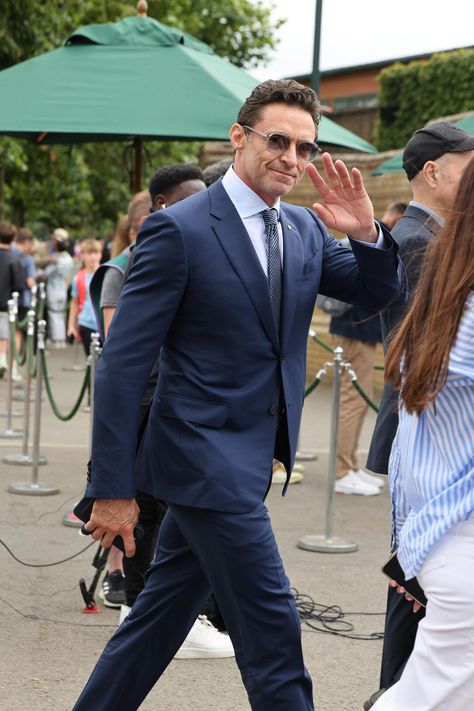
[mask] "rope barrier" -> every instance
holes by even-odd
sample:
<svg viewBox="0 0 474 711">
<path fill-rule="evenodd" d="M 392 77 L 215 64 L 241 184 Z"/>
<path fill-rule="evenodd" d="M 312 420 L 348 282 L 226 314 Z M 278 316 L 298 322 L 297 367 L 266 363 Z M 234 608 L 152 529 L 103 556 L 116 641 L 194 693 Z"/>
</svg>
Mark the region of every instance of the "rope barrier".
<svg viewBox="0 0 474 711">
<path fill-rule="evenodd" d="M 49 402 L 55 416 L 62 421 L 67 421 L 73 418 L 80 406 L 89 385 L 90 375 L 90 365 L 87 365 L 82 385 L 77 399 L 71 411 L 65 415 L 61 413 L 54 398 L 49 381 L 49 376 L 47 368 L 46 359 L 44 350 L 41 350 L 40 354 L 41 366 L 44 378 L 45 387 Z"/>
<path fill-rule="evenodd" d="M 351 378 L 352 384 L 361 396 L 370 407 L 377 413 L 379 412 L 379 408 L 373 401 L 365 392 L 358 382 L 357 378 Z"/>
</svg>

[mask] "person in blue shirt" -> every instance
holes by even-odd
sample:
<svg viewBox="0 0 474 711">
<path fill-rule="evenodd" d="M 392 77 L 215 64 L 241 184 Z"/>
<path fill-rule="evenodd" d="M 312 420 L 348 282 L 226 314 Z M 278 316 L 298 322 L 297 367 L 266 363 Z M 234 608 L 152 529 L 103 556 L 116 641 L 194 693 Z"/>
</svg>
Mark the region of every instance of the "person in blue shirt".
<svg viewBox="0 0 474 711">
<path fill-rule="evenodd" d="M 474 349 L 474 161 L 473 157 L 464 171 L 452 210 L 443 229 L 428 247 L 419 285 L 411 306 L 387 353 L 386 379 L 400 391 L 399 425 L 389 460 L 389 478 L 392 497 L 393 545 L 407 580 L 417 576 L 427 598 L 426 615 L 419 625 L 413 651 L 398 682 L 389 688 L 374 704 L 372 711 L 429 710 L 470 711 L 474 702 Z"/>
</svg>

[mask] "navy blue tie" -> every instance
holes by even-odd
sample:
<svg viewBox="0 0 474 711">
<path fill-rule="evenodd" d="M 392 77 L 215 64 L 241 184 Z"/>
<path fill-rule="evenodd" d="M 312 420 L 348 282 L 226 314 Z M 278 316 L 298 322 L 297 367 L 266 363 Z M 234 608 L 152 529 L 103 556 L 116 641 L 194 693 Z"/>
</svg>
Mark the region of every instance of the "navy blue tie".
<svg viewBox="0 0 474 711">
<path fill-rule="evenodd" d="M 282 281 L 281 258 L 280 253 L 278 227 L 278 213 L 275 207 L 262 211 L 267 239 L 268 271 L 268 284 L 273 314 L 277 332 L 279 332 L 281 303 Z"/>
</svg>

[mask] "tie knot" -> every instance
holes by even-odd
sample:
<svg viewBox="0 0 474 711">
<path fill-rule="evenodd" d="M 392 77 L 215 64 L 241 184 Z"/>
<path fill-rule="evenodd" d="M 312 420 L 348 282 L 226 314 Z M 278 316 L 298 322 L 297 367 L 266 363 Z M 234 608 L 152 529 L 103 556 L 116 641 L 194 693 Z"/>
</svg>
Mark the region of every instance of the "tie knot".
<svg viewBox="0 0 474 711">
<path fill-rule="evenodd" d="M 275 208 L 271 208 L 262 211 L 263 220 L 266 227 L 275 226 L 278 224 L 278 212 Z"/>
</svg>

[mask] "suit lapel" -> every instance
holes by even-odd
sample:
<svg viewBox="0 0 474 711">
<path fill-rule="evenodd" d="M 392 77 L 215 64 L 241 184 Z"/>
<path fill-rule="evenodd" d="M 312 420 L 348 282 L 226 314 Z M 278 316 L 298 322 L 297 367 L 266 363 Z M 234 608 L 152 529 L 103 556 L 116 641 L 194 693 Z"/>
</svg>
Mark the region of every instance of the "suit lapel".
<svg viewBox="0 0 474 711">
<path fill-rule="evenodd" d="M 214 231 L 232 266 L 242 282 L 251 300 L 266 333 L 273 345 L 275 352 L 279 352 L 279 340 L 273 318 L 267 280 L 249 236 L 240 217 L 224 189 L 220 181 L 209 188 L 210 208 L 210 213 L 215 219 L 212 225 Z"/>
<path fill-rule="evenodd" d="M 282 208 L 280 211 L 280 218 L 283 234 L 283 284 L 281 318 L 280 328 L 281 340 L 281 352 L 285 351 L 292 325 L 295 311 L 298 291 L 298 285 L 302 275 L 304 262 L 301 237 L 294 223 L 290 221 Z"/>
</svg>

